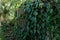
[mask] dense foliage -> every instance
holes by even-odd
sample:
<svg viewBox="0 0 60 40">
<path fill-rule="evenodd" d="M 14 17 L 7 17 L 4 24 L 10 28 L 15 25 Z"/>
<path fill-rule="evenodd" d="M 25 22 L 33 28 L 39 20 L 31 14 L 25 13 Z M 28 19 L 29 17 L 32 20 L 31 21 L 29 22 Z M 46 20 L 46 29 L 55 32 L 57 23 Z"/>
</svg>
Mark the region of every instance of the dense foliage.
<svg viewBox="0 0 60 40">
<path fill-rule="evenodd" d="M 22 4 L 21 8 L 24 8 L 24 13 L 20 15 L 20 22 L 19 20 L 20 24 L 19 23 L 20 27 L 19 25 L 18 28 L 16 30 L 16 34 L 15 37 L 16 35 L 16 40 L 20 40 L 18 39 L 23 40 L 60 40 L 59 38 L 60 38 L 59 36 L 60 32 L 59 34 L 60 29 L 59 31 L 60 27 L 60 23 L 59 19 L 60 21 L 60 16 L 59 11 L 57 5 L 54 1 L 35 1 L 31 2 L 26 2 L 23 4 Z M 21 22 L 21 20 L 22 20 L 22 21 Z"/>
<path fill-rule="evenodd" d="M 13 24 L 14 20 L 15 15 L 14 17 L 15 12 L 18 8 L 25 0 L 21 1 L 23 0 L 0 0 L 0 40 L 13 40 L 14 38 L 14 24 L 13 26 L 14 22 Z"/>
<path fill-rule="evenodd" d="M 60 3 L 59 5 L 60 1 L 58 0 L 0 0 L 0 40 L 60 40 Z M 22 10 L 22 11 L 20 13 L 16 12 L 16 13 L 14 12 L 19 10 L 18 9 Z M 21 13 L 22 12 L 23 12 L 23 14 Z M 19 8 L 23 8 L 21 9 Z M 25 9 L 23 10 L 22 9 Z"/>
</svg>

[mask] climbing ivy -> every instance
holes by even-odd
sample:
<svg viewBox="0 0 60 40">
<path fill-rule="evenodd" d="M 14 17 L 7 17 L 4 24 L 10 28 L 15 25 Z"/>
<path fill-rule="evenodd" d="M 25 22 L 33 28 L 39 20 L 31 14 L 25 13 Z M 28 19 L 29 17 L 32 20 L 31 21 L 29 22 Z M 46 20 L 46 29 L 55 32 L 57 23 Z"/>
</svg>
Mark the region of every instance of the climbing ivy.
<svg viewBox="0 0 60 40">
<path fill-rule="evenodd" d="M 48 1 L 50 2 L 46 1 L 39 1 L 27 2 L 27 1 L 23 4 L 22 5 L 20 8 L 24 8 L 23 12 L 24 10 L 24 12 L 25 13 L 21 14 L 19 19 L 25 20 L 25 25 L 23 21 L 23 23 L 20 22 L 20 26 L 18 27 L 16 31 L 17 31 L 16 34 L 16 36 L 17 40 L 21 39 L 22 40 L 60 40 L 58 39 L 59 31 L 58 30 L 60 25 L 58 24 L 60 24 L 59 19 L 60 21 L 60 15 L 57 7 L 55 2 L 53 1 Z M 20 27 L 20 28 L 19 29 L 19 27 Z"/>
</svg>

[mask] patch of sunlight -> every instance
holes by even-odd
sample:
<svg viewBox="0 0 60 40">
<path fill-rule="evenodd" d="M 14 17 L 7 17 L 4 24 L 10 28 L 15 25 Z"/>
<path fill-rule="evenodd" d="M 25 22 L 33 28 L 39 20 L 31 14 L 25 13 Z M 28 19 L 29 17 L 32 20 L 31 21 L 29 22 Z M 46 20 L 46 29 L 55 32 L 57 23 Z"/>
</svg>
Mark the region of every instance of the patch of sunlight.
<svg viewBox="0 0 60 40">
<path fill-rule="evenodd" d="M 14 19 L 14 13 L 12 13 L 11 15 L 10 13 L 10 17 L 9 15 L 7 19 L 11 20 Z"/>
<path fill-rule="evenodd" d="M 2 40 L 2 38 L 0 38 L 0 40 Z"/>
</svg>

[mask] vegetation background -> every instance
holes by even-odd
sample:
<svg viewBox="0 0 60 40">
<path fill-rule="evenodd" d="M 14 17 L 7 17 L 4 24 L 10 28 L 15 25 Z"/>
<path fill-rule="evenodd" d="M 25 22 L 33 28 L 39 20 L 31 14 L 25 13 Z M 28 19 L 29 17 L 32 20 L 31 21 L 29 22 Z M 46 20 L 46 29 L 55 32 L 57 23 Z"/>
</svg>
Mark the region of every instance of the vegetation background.
<svg viewBox="0 0 60 40">
<path fill-rule="evenodd" d="M 19 17 L 20 14 L 18 12 L 23 9 L 22 9 L 19 8 L 21 7 L 21 4 L 25 3 L 25 1 L 29 1 L 32 2 L 32 0 L 0 0 L 0 40 L 21 40 L 19 39 L 19 30 L 18 30 L 18 26 L 22 24 L 19 23 L 19 21 L 17 21 Z M 60 25 L 59 25 L 59 27 L 57 28 L 57 32 L 56 32 L 57 33 L 57 36 L 56 37 L 49 40 L 60 40 Z M 54 0 L 55 3 L 55 2 L 59 13 L 59 16 L 58 17 L 59 19 L 58 20 L 60 20 L 60 0 Z M 52 27 L 52 30 L 54 30 L 54 27 Z M 60 24 L 60 21 L 58 21 L 59 23 Z M 33 0 L 34 2 L 35 0 Z M 24 40 L 26 40 L 25 38 Z M 18 34 L 18 35 L 15 35 Z M 37 1 L 37 0 L 36 0 Z M 40 1 L 40 0 L 39 0 Z M 48 1 L 48 0 L 47 0 Z M 42 4 L 42 3 L 41 3 Z M 25 6 L 25 5 L 24 5 Z M 20 9 L 20 10 L 19 10 Z M 22 11 L 23 12 L 23 11 Z M 56 35 L 56 34 L 55 34 Z M 22 39 L 23 40 L 23 39 Z M 35 39 L 34 39 L 35 40 Z"/>
</svg>

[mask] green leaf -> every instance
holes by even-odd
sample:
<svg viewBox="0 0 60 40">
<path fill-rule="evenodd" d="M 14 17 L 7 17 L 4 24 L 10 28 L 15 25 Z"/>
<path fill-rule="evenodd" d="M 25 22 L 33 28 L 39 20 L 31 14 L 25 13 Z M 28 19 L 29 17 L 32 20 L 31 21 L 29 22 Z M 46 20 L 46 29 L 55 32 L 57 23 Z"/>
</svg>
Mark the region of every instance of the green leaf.
<svg viewBox="0 0 60 40">
<path fill-rule="evenodd" d="M 34 11 L 33 14 L 35 16 L 39 15 L 38 14 L 38 12 Z"/>
</svg>

